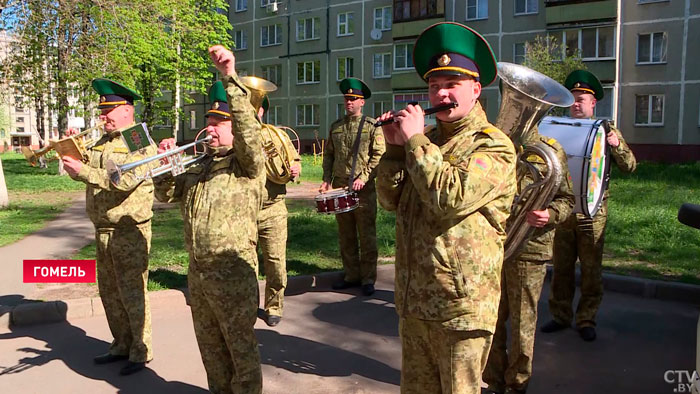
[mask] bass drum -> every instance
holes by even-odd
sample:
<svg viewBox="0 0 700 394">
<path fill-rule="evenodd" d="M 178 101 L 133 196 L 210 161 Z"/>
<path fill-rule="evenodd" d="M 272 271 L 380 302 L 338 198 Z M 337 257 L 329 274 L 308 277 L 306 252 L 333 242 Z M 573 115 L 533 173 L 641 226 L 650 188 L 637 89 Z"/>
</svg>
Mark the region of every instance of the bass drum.
<svg viewBox="0 0 700 394">
<path fill-rule="evenodd" d="M 585 119 L 578 119 L 548 116 L 543 118 L 538 127 L 540 134 L 556 139 L 563 147 L 567 155 L 569 171 L 572 179 L 575 198 L 574 212 L 583 214 L 589 217 L 595 216 L 602 203 L 604 194 L 608 184 L 609 176 L 610 156 L 606 140 L 606 131 L 603 125 L 603 120 Z"/>
</svg>

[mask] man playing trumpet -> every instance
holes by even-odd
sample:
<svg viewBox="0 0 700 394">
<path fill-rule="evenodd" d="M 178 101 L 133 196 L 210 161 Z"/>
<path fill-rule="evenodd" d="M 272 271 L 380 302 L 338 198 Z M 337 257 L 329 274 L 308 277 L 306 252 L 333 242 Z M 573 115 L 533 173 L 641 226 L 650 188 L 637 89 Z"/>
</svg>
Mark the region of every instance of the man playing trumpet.
<svg viewBox="0 0 700 394">
<path fill-rule="evenodd" d="M 206 151 L 206 158 L 177 177 L 168 176 L 156 178 L 156 197 L 162 201 L 180 201 L 184 220 L 185 240 L 189 255 L 188 281 L 194 329 L 207 375 L 209 390 L 214 393 L 258 394 L 262 392 L 262 376 L 257 342 L 253 328 L 256 320 L 258 303 L 257 216 L 262 205 L 265 177 L 265 170 L 260 135 L 261 125 L 249 100 L 250 92 L 236 75 L 234 53 L 217 44 L 208 50 L 216 69 L 225 77 L 210 89 L 211 107 L 207 113 L 207 135 L 212 137 Z M 163 151 L 175 141 L 162 141 L 159 150 Z"/>
<path fill-rule="evenodd" d="M 145 149 L 131 154 L 120 137 L 120 131 L 134 124 L 134 101 L 141 98 L 136 92 L 108 79 L 99 78 L 92 81 L 92 86 L 100 96 L 100 120 L 104 122 L 104 135 L 88 151 L 89 162 L 85 163 L 69 156 L 62 156 L 64 168 L 72 178 L 86 184 L 86 210 L 96 229 L 96 256 L 99 291 L 113 339 L 108 353 L 94 358 L 95 363 L 102 364 L 128 359 L 127 364 L 119 371 L 123 376 L 142 370 L 153 357 L 151 341 L 151 323 L 149 303 L 147 294 L 148 260 L 151 238 L 151 226 L 153 195 L 153 184 L 151 180 L 140 180 L 144 167 L 123 176 L 117 184 L 110 182 L 105 165 L 109 161 L 121 164 L 145 158 L 155 153 L 155 148 L 150 146 Z"/>
</svg>

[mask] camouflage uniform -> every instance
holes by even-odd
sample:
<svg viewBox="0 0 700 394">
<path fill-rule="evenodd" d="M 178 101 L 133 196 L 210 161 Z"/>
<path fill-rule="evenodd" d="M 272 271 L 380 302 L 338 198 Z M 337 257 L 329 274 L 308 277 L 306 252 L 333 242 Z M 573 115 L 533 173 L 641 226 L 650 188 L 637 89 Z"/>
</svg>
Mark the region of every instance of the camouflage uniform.
<svg viewBox="0 0 700 394">
<path fill-rule="evenodd" d="M 334 215 L 338 224 L 339 244 L 345 275 L 344 280 L 351 283 L 374 284 L 376 277 L 376 270 L 378 254 L 376 240 L 376 223 L 377 201 L 375 185 L 375 169 L 385 150 L 385 145 L 381 129 L 374 126 L 375 120 L 366 116 L 358 151 L 355 177 L 365 182 L 365 186 L 357 192 L 360 200 L 359 207 L 352 211 Z M 346 116 L 332 123 L 323 158 L 323 180 L 335 188 L 348 186 L 353 158 L 352 149 L 358 130 L 361 117 Z M 359 254 L 358 251 L 358 233 L 359 235 Z"/>
<path fill-rule="evenodd" d="M 589 218 L 582 214 L 572 213 L 561 225 L 557 226 L 554 248 L 554 254 L 553 275 L 549 300 L 549 308 L 555 321 L 566 326 L 570 325 L 574 315 L 572 307 L 575 291 L 575 265 L 577 258 L 581 260 L 581 296 L 576 313 L 576 324 L 579 329 L 584 327 L 591 326 L 595 327 L 595 317 L 603 297 L 602 270 L 602 260 L 604 241 L 604 234 L 607 218 L 607 200 L 609 193 L 606 189 L 600 209 L 593 218 Z M 636 167 L 636 160 L 633 153 L 625 141 L 620 131 L 611 126 L 611 130 L 615 132 L 620 143 L 616 148 L 611 147 L 611 154 L 614 161 L 623 172 L 633 172 Z"/>
<path fill-rule="evenodd" d="M 230 105 L 235 146 L 222 154 L 209 154 L 203 162 L 188 169 L 183 175 L 158 179 L 156 183 L 156 197 L 162 201 L 181 201 L 181 210 L 184 220 L 185 241 L 190 256 L 188 282 L 194 328 L 208 380 L 209 390 L 213 393 L 262 393 L 262 379 L 259 353 L 253 327 L 257 318 L 258 294 L 258 265 L 256 249 L 257 231 L 257 214 L 261 207 L 265 176 L 260 134 L 260 124 L 248 99 L 249 92 L 235 75 L 225 77 L 224 81 Z"/>
<path fill-rule="evenodd" d="M 396 256 L 395 303 L 400 319 L 400 334 L 402 342 L 402 393 L 477 393 L 497 319 L 506 221 L 515 191 L 515 167 L 516 157 L 512 143 L 506 135 L 489 123 L 478 101 L 467 117 L 452 123 L 438 122 L 437 127 L 429 127 L 424 135 L 413 136 L 404 147 L 389 145 L 378 167 L 378 200 L 385 209 L 396 212 Z"/>
<path fill-rule="evenodd" d="M 555 139 L 539 135 L 536 130 L 530 140 L 540 141 L 553 149 L 561 166 L 560 185 L 552 202 L 547 206 L 550 216 L 548 224 L 535 230 L 529 240 L 515 258 L 505 261 L 502 274 L 502 288 L 497 323 L 492 346 L 483 378 L 492 390 L 502 393 L 507 387 L 524 393 L 531 377 L 537 316 L 537 307 L 546 274 L 545 262 L 552 261 L 555 226 L 565 220 L 573 209 L 574 203 L 573 189 L 568 169 L 566 153 L 563 148 Z M 531 155 L 525 159 L 543 173 L 547 172 L 545 163 L 539 156 Z M 519 185 L 519 193 L 534 181 L 528 170 Z M 507 335 L 506 322 L 510 318 L 511 339 L 509 352 L 507 349 Z M 510 217 L 508 229 L 515 217 Z"/>
<path fill-rule="evenodd" d="M 130 362 L 147 362 L 153 358 L 151 339 L 151 317 L 147 292 L 148 260 L 151 238 L 151 225 L 153 198 L 153 182 L 136 180 L 147 169 L 142 166 L 124 174 L 117 185 L 111 184 L 105 166 L 109 160 L 123 165 L 155 154 L 155 147 L 151 146 L 131 155 L 121 138 L 105 135 L 89 151 L 89 161 L 74 178 L 86 184 L 86 210 L 96 229 L 96 251 L 98 286 L 113 340 L 109 352 L 114 355 L 128 355 Z"/>
<path fill-rule="evenodd" d="M 281 185 L 273 182 L 268 179 L 265 184 L 265 194 L 263 198 L 263 205 L 257 220 L 259 242 L 262 252 L 264 271 L 266 277 L 264 310 L 270 315 L 282 316 L 284 291 L 287 284 L 286 255 L 287 229 L 287 217 L 288 213 L 285 201 L 286 185 Z M 296 154 L 292 164 L 300 162 L 300 157 Z M 291 144 L 287 139 L 284 143 Z M 292 147 L 293 152 L 297 150 Z"/>
</svg>

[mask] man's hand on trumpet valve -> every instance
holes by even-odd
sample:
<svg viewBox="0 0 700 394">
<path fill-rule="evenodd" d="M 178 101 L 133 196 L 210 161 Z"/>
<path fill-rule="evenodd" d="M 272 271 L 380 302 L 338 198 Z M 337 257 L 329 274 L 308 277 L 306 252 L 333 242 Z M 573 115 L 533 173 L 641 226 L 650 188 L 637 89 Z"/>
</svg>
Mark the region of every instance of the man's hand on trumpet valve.
<svg viewBox="0 0 700 394">
<path fill-rule="evenodd" d="M 235 74 L 235 57 L 232 52 L 221 45 L 215 45 L 209 48 L 209 54 L 212 61 L 215 66 L 220 73 L 224 76 L 231 75 Z"/>
<path fill-rule="evenodd" d="M 549 221 L 550 216 L 549 211 L 546 209 L 541 211 L 531 211 L 526 214 L 526 219 L 528 224 L 536 228 L 541 228 L 545 226 Z"/>
<path fill-rule="evenodd" d="M 320 193 L 324 193 L 330 190 L 330 185 L 328 182 L 324 182 L 320 185 L 319 190 Z"/>
<path fill-rule="evenodd" d="M 83 164 L 81 161 L 68 156 L 63 156 L 61 159 L 63 163 L 64 168 L 71 177 L 75 177 L 79 173 L 82 168 Z"/>
</svg>

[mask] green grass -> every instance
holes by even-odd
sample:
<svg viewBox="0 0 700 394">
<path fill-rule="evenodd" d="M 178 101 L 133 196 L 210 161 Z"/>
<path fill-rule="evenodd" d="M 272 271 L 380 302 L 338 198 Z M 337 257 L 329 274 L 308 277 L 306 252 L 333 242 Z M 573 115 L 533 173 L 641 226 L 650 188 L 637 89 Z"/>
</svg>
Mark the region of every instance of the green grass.
<svg viewBox="0 0 700 394">
<path fill-rule="evenodd" d="M 3 153 L 0 157 L 2 164 L 10 201 L 9 207 L 0 210 L 0 247 L 17 241 L 29 234 L 42 228 L 48 220 L 53 219 L 64 210 L 77 195 L 85 188 L 84 184 L 74 181 L 67 176 L 58 176 L 57 162 L 50 163 L 48 169 L 43 169 L 30 167 L 22 155 L 14 153 Z"/>
<path fill-rule="evenodd" d="M 680 281 L 690 283 L 700 284 L 700 231 L 681 224 L 677 219 L 677 211 L 683 202 L 700 203 L 700 163 L 669 165 L 649 163 L 641 163 L 633 174 L 624 174 L 614 168 L 611 178 L 608 225 L 606 235 L 604 264 L 607 269 L 619 273 L 657 279 Z"/>
<path fill-rule="evenodd" d="M 314 163 L 314 156 L 311 154 L 305 154 L 301 155 L 302 165 L 302 170 L 301 181 L 321 183 L 322 179 L 323 172 L 322 167 L 321 156 L 317 155 Z"/>
</svg>

